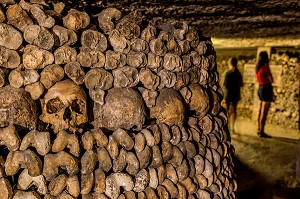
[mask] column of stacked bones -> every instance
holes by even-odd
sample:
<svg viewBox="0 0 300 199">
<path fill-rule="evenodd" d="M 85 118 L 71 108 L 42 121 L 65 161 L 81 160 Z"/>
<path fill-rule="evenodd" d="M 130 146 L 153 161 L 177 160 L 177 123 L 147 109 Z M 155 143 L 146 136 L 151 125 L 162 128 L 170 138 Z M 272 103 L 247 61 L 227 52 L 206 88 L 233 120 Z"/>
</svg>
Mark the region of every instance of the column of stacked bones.
<svg viewBox="0 0 300 199">
<path fill-rule="evenodd" d="M 0 169 L 0 198 L 114 198 L 235 198 L 236 186 L 232 160 L 233 149 L 227 134 L 225 110 L 220 106 L 222 93 L 218 84 L 218 75 L 216 71 L 215 54 L 210 40 L 204 37 L 195 28 L 179 22 L 141 25 L 141 19 L 134 13 L 124 16 L 119 10 L 112 8 L 100 10 L 98 16 L 91 16 L 84 12 L 73 9 L 64 12 L 64 3 L 48 5 L 42 1 L 25 2 L 25 1 L 0 0 L 0 109 L 0 142 L 1 146 Z"/>
</svg>

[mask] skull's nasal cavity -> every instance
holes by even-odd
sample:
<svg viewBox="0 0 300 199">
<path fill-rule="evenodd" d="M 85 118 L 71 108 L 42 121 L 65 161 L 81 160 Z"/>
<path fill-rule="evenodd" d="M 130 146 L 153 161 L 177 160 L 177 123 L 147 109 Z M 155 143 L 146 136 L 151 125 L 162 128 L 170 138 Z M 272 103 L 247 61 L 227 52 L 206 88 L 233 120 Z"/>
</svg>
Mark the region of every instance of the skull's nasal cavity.
<svg viewBox="0 0 300 199">
<path fill-rule="evenodd" d="M 72 118 L 72 114 L 70 108 L 71 107 L 67 107 L 65 110 L 63 117 L 64 120 L 71 120 Z"/>
</svg>

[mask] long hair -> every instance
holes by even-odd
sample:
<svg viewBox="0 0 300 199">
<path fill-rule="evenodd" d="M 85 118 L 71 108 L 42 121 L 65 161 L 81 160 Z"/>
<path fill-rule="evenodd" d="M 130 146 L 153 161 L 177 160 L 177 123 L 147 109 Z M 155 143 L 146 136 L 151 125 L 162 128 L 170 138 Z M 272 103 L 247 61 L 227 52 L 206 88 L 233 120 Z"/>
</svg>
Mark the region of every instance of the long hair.
<svg viewBox="0 0 300 199">
<path fill-rule="evenodd" d="M 268 53 L 265 51 L 261 51 L 263 52 L 260 52 L 258 61 L 256 67 L 255 72 L 256 70 L 256 74 L 258 72 L 263 65 L 269 65 Z"/>
</svg>

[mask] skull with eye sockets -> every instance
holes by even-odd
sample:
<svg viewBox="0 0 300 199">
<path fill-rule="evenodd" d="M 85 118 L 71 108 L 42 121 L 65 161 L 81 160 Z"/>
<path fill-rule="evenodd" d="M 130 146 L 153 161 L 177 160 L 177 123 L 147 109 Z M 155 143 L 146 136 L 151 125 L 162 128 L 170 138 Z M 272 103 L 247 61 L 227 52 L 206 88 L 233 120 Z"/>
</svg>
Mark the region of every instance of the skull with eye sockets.
<svg viewBox="0 0 300 199">
<path fill-rule="evenodd" d="M 66 130 L 69 129 L 72 133 L 80 129 L 81 125 L 88 121 L 86 95 L 84 91 L 80 86 L 76 84 L 71 80 L 65 80 L 56 83 L 55 85 L 50 88 L 41 101 L 42 107 L 42 114 L 40 118 L 42 121 L 51 124 L 55 132 L 62 130 Z"/>
</svg>

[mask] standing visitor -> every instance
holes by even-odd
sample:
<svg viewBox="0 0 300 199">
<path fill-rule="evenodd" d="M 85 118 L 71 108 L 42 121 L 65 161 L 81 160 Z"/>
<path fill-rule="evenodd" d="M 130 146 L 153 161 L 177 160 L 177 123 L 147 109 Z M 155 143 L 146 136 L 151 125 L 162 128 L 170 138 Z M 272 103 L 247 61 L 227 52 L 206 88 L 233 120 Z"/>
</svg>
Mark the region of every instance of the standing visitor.
<svg viewBox="0 0 300 199">
<path fill-rule="evenodd" d="M 274 98 L 273 91 L 272 82 L 273 84 L 273 79 L 269 66 L 269 62 L 268 55 L 266 51 L 262 51 L 259 55 L 258 61 L 256 67 L 256 77 L 259 85 L 258 92 L 259 99 L 258 110 L 257 118 L 258 128 L 258 136 L 263 137 L 270 138 L 271 136 L 265 133 L 264 130 L 270 105 Z"/>
<path fill-rule="evenodd" d="M 235 133 L 235 129 L 234 129 L 236 118 L 236 113 L 238 101 L 240 100 L 240 89 L 243 85 L 243 83 L 242 76 L 237 67 L 237 59 L 234 57 L 229 59 L 227 63 L 228 65 L 228 69 L 225 73 L 224 81 L 223 83 L 224 89 L 224 93 L 226 104 L 226 109 L 227 111 L 229 128 L 230 132 Z"/>
</svg>

